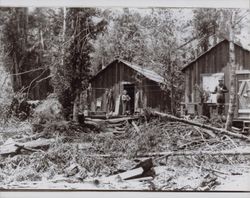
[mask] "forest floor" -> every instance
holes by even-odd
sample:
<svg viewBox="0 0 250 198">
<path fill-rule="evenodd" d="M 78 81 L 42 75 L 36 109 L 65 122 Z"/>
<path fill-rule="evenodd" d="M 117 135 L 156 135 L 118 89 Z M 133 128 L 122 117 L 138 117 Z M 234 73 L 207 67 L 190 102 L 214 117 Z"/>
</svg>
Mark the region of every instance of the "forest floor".
<svg viewBox="0 0 250 198">
<path fill-rule="evenodd" d="M 64 121 L 52 121 L 40 126 L 34 125 L 33 121 L 20 121 L 12 119 L 5 123 L 1 123 L 0 132 L 0 150 L 1 154 L 0 161 L 0 189 L 70 189 L 93 190 L 132 190 L 179 191 L 249 191 L 250 161 L 250 147 L 249 142 L 221 134 L 215 134 L 211 131 L 179 122 L 154 118 L 147 119 L 141 117 L 134 119 L 122 120 L 114 119 L 109 122 L 98 119 L 87 119 L 88 124 L 83 126 Z M 145 166 L 141 170 L 139 164 L 150 159 L 152 163 L 145 173 Z M 24 147 L 20 149 L 15 148 L 16 144 Z M 201 119 L 196 122 L 203 122 Z M 133 176 L 137 177 L 126 179 Z"/>
</svg>

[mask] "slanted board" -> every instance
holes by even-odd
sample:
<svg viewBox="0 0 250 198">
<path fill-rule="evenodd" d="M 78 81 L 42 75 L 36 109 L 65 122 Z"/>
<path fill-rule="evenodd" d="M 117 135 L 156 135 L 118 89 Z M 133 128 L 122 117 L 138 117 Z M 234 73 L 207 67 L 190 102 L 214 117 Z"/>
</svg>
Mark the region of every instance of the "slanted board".
<svg viewBox="0 0 250 198">
<path fill-rule="evenodd" d="M 115 106 L 115 110 L 114 115 L 118 115 L 119 114 L 120 104 L 120 95 L 118 95 L 118 97 L 116 99 Z"/>
<path fill-rule="evenodd" d="M 239 113 L 243 111 L 241 110 L 244 110 L 248 112 L 250 111 L 250 92 L 246 91 L 249 90 L 250 90 L 250 80 L 246 80 L 242 81 L 239 81 L 239 89 L 238 93 L 239 105 Z"/>
</svg>

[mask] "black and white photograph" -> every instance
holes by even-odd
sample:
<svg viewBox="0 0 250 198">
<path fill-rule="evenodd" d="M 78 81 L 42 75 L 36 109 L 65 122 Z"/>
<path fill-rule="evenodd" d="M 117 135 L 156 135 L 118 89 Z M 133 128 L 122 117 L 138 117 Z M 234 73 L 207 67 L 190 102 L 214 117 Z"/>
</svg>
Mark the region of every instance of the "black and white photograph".
<svg viewBox="0 0 250 198">
<path fill-rule="evenodd" d="M 25 6 L 0 6 L 0 190 L 72 190 L 95 191 L 192 192 L 250 191 L 250 13 L 248 8 L 168 7 L 78 7 L 62 6 L 57 7 Z"/>
</svg>

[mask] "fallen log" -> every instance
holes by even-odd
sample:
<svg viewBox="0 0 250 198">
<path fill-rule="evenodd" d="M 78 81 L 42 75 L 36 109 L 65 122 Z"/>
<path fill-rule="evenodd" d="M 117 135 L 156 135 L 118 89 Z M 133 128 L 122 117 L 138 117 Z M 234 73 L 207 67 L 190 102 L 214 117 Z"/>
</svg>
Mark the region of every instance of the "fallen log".
<svg viewBox="0 0 250 198">
<path fill-rule="evenodd" d="M 97 129 L 100 129 L 101 127 L 101 125 L 94 121 L 86 121 L 83 123 L 89 126 L 91 126 Z"/>
<path fill-rule="evenodd" d="M 118 174 L 110 176 L 106 179 L 111 180 L 112 180 L 118 177 L 119 177 L 123 180 L 131 178 L 142 174 L 144 170 L 142 169 L 144 168 L 140 167 L 135 169 L 134 169 Z"/>
<path fill-rule="evenodd" d="M 112 124 L 116 124 L 122 122 L 130 120 L 135 120 L 139 118 L 138 116 L 134 117 L 126 117 L 111 119 L 107 119 L 107 122 Z"/>
<path fill-rule="evenodd" d="M 154 178 L 150 176 L 148 177 L 142 177 L 128 180 L 126 181 L 140 181 L 138 182 L 146 181 L 150 181 L 154 179 Z"/>
<path fill-rule="evenodd" d="M 84 124 L 85 122 L 85 124 L 88 123 L 93 124 L 94 122 L 94 126 L 95 124 L 100 126 L 107 125 L 106 122 L 106 120 L 96 119 L 89 118 L 85 118 Z"/>
<path fill-rule="evenodd" d="M 233 150 L 216 151 L 170 151 L 166 152 L 150 153 L 142 155 L 138 154 L 137 157 L 161 157 L 174 156 L 178 156 L 185 155 L 183 156 L 194 155 L 250 155 L 250 150 L 235 150 L 231 149 Z"/>
<path fill-rule="evenodd" d="M 145 158 L 156 157 L 158 158 L 172 156 L 182 156 L 203 155 L 250 155 L 250 149 L 248 148 L 247 148 L 243 150 L 237 149 L 239 150 L 232 150 L 234 149 L 229 150 L 215 151 L 196 151 L 198 150 L 192 151 L 173 151 L 159 152 L 143 154 L 138 153 L 135 157 L 136 158 Z M 129 156 L 121 153 L 116 153 L 115 155 L 105 154 L 86 155 L 83 156 L 86 157 L 94 157 L 99 158 L 97 157 L 106 158 L 112 158 L 127 157 Z"/>
<path fill-rule="evenodd" d="M 22 149 L 26 148 L 27 149 L 25 150 L 30 149 L 31 152 L 31 149 L 43 148 L 47 147 L 52 143 L 55 141 L 52 139 L 38 139 L 36 140 L 24 143 L 13 142 L 10 144 L 0 146 L 0 155 L 5 156 L 18 154 Z M 35 151 L 34 149 L 33 151 Z"/>
<path fill-rule="evenodd" d="M 19 145 L 15 144 L 16 147 L 18 148 L 17 153 L 21 152 L 21 150 L 25 150 L 31 152 L 43 151 L 41 150 L 35 149 L 24 147 L 23 145 Z"/>
<path fill-rule="evenodd" d="M 216 138 L 216 134 L 214 134 L 211 130 L 205 129 L 204 130 L 204 127 L 202 132 L 200 131 L 200 127 L 194 126 L 195 129 L 200 133 L 202 133 L 203 132 L 213 138 Z"/>
<path fill-rule="evenodd" d="M 226 135 L 232 136 L 236 138 L 243 139 L 247 141 L 250 141 L 250 138 L 244 135 L 240 134 L 234 133 L 223 128 L 219 128 L 196 122 L 188 120 L 181 118 L 176 117 L 172 115 L 167 114 L 155 111 L 153 111 L 152 114 L 158 116 L 165 118 L 166 118 L 180 122 L 188 124 L 199 127 L 206 129 L 211 130 L 216 133 L 218 134 L 219 133 L 228 134 Z"/>
<path fill-rule="evenodd" d="M 41 148 L 46 147 L 50 145 L 54 142 L 54 139 L 38 139 L 36 140 L 24 143 L 23 146 L 31 148 Z"/>
<path fill-rule="evenodd" d="M 121 131 L 115 130 L 114 129 L 113 134 L 124 134 L 125 132 L 126 131 Z"/>
<path fill-rule="evenodd" d="M 18 147 L 15 146 L 15 144 L 11 144 L 13 145 L 8 145 L 4 146 L 6 145 L 0 146 L 0 155 L 2 156 L 6 156 L 4 155 L 8 156 L 6 155 L 16 154 L 18 150 Z"/>
<path fill-rule="evenodd" d="M 115 127 L 114 129 L 118 131 L 125 131 L 126 129 L 126 127 Z"/>
</svg>

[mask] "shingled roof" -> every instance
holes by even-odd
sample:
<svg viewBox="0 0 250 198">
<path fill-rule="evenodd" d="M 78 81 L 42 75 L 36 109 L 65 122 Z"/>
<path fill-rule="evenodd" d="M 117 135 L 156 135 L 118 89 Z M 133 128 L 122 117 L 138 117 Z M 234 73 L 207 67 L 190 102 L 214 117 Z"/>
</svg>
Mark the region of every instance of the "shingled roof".
<svg viewBox="0 0 250 198">
<path fill-rule="evenodd" d="M 195 62 L 201 57 L 206 54 L 210 51 L 214 49 L 216 46 L 225 41 L 228 41 L 229 43 L 228 39 L 223 39 L 220 41 L 215 45 L 211 47 L 206 51 L 193 60 L 187 64 L 182 67 L 184 68 L 180 69 L 183 71 L 193 63 Z M 250 51 L 250 49 L 246 46 L 241 45 L 241 44 L 234 42 L 234 44 L 238 46 L 247 51 Z"/>
<path fill-rule="evenodd" d="M 98 72 L 93 78 L 96 78 L 94 77 L 101 74 L 99 73 L 101 73 L 113 63 L 116 61 L 117 61 L 121 62 L 134 70 L 142 75 L 146 78 L 155 82 L 164 84 L 165 82 L 164 83 L 164 78 L 155 72 L 151 70 L 145 68 L 135 64 L 133 64 L 127 61 L 120 59 L 116 59 L 110 63 L 103 69 Z"/>
</svg>

